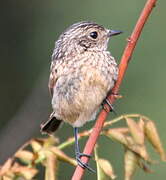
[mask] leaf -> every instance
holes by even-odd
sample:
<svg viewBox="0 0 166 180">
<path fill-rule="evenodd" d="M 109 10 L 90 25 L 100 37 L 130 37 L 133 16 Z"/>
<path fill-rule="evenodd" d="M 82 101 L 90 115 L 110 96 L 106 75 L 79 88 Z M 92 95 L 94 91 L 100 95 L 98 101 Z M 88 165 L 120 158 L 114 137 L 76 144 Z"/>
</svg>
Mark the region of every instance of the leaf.
<svg viewBox="0 0 166 180">
<path fill-rule="evenodd" d="M 144 143 L 144 133 L 139 126 L 134 120 L 130 118 L 126 118 L 126 121 L 128 125 L 130 132 L 133 138 L 136 143 L 136 144 L 143 145 Z"/>
<path fill-rule="evenodd" d="M 125 147 L 136 153 L 142 158 L 146 161 L 147 161 L 151 163 L 153 161 L 150 158 L 148 153 L 144 144 L 142 145 L 140 145 L 136 144 L 136 143 L 133 139 L 133 137 L 126 135 L 121 133 L 115 129 L 109 129 L 108 131 L 104 132 L 105 135 L 116 140 L 117 141 L 122 144 L 126 146 Z"/>
<path fill-rule="evenodd" d="M 149 141 L 153 146 L 156 151 L 157 152 L 158 152 L 161 158 L 161 160 L 166 161 L 166 155 L 160 139 L 157 129 L 154 122 L 152 121 L 147 121 L 145 124 L 145 131 L 146 137 L 147 137 Z"/>
<path fill-rule="evenodd" d="M 125 145 L 128 145 L 128 143 L 126 139 L 126 135 L 125 135 L 117 130 L 118 129 L 110 129 L 108 130 L 103 132 L 106 136 L 117 141 L 118 142 Z"/>
<path fill-rule="evenodd" d="M 154 172 L 150 169 L 148 168 L 150 167 L 146 166 L 139 158 L 138 162 L 138 166 L 145 172 L 148 173 L 152 173 Z"/>
<path fill-rule="evenodd" d="M 37 174 L 38 170 L 34 168 L 30 168 L 25 166 L 21 166 L 17 163 L 15 163 L 11 169 L 11 171 L 17 175 L 22 176 L 26 179 L 29 180 L 30 180 Z"/>
<path fill-rule="evenodd" d="M 144 132 L 144 131 L 145 127 L 144 129 L 145 123 L 145 122 L 143 118 L 141 116 L 138 122 L 138 125 L 142 132 Z"/>
<path fill-rule="evenodd" d="M 42 149 L 43 143 L 37 139 L 35 139 L 31 140 L 31 143 L 30 143 L 34 152 L 38 152 Z"/>
<path fill-rule="evenodd" d="M 104 173 L 105 174 L 112 179 L 115 179 L 116 177 L 116 175 L 114 173 L 113 168 L 110 162 L 107 160 L 99 158 L 97 161 L 100 168 Z"/>
<path fill-rule="evenodd" d="M 9 158 L 0 169 L 0 176 L 1 176 L 7 172 L 8 172 L 12 165 L 13 160 L 10 158 Z"/>
<path fill-rule="evenodd" d="M 58 162 L 56 156 L 51 152 L 47 151 L 46 154 L 46 158 L 47 156 L 45 166 L 46 167 L 45 174 L 45 180 L 56 180 L 56 175 L 58 164 Z"/>
<path fill-rule="evenodd" d="M 105 180 L 106 179 L 106 175 L 100 166 L 98 161 L 96 159 L 97 171 L 97 180 Z"/>
<path fill-rule="evenodd" d="M 145 145 L 139 145 L 135 143 L 132 137 L 128 136 L 126 138 L 128 142 L 128 146 L 126 146 L 128 149 L 134 152 L 139 155 L 142 159 L 150 163 L 152 163 L 153 162 L 150 157 L 146 149 Z"/>
<path fill-rule="evenodd" d="M 129 131 L 129 129 L 125 127 L 120 127 L 122 128 L 114 128 L 114 130 L 116 130 L 118 132 L 123 134 L 127 134 Z"/>
<path fill-rule="evenodd" d="M 8 176 L 3 176 L 2 179 L 1 178 L 0 176 L 0 180 L 8 180 L 13 180 L 13 178 Z"/>
<path fill-rule="evenodd" d="M 125 180 L 131 180 L 131 179 L 133 176 L 136 170 L 137 165 L 138 161 L 138 159 L 137 155 L 133 152 L 131 150 L 127 149 L 125 153 L 124 160 L 125 176 Z"/>
<path fill-rule="evenodd" d="M 24 162 L 29 163 L 33 161 L 35 157 L 33 153 L 29 151 L 25 150 L 21 150 L 17 152 L 16 151 L 15 157 L 16 157 L 23 161 Z"/>
</svg>

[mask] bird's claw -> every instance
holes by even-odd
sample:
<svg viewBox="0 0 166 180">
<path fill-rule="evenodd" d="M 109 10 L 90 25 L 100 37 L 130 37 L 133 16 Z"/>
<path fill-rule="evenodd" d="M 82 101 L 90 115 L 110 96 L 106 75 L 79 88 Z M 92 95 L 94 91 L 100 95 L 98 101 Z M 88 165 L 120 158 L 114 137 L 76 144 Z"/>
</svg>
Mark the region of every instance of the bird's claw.
<svg viewBox="0 0 166 180">
<path fill-rule="evenodd" d="M 89 158 L 92 156 L 90 155 L 78 152 L 76 154 L 76 160 L 79 166 L 85 169 L 85 168 L 94 173 L 96 172 L 86 163 L 82 162 L 81 157 L 84 156 Z"/>
<path fill-rule="evenodd" d="M 89 158 L 93 157 L 91 155 L 83 153 L 77 152 L 76 155 L 76 157 L 82 158 L 80 157 L 84 156 Z"/>
<path fill-rule="evenodd" d="M 107 98 L 105 99 L 104 100 L 102 104 L 104 110 L 109 113 L 111 111 L 116 115 L 117 115 L 117 114 L 113 106 Z M 111 110 L 108 110 L 107 106 L 106 108 L 105 105 L 106 103 L 110 108 Z"/>
</svg>

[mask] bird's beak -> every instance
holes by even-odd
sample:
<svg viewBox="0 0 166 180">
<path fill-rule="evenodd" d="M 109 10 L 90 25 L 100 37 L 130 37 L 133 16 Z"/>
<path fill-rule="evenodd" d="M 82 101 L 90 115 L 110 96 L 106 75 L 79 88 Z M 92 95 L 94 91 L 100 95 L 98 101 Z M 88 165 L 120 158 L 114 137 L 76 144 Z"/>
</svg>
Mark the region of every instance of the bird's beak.
<svg viewBox="0 0 166 180">
<path fill-rule="evenodd" d="M 109 30 L 108 36 L 110 37 L 113 36 L 121 34 L 123 31 L 115 30 Z"/>
</svg>

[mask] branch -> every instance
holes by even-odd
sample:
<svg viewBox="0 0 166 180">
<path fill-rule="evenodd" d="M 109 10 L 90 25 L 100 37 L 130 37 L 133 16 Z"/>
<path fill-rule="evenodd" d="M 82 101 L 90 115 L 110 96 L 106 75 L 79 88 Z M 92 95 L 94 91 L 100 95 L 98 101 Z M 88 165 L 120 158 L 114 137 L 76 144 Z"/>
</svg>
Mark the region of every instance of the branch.
<svg viewBox="0 0 166 180">
<path fill-rule="evenodd" d="M 132 33 L 130 38 L 128 38 L 128 41 L 126 47 L 122 56 L 121 61 L 119 67 L 119 74 L 118 79 L 112 91 L 112 94 L 118 94 L 119 90 L 121 84 L 128 66 L 128 64 L 132 55 L 137 42 L 139 37 L 141 33 L 145 23 L 153 8 L 154 7 L 157 0 L 147 0 L 147 2 L 142 12 Z M 92 154 L 93 150 L 101 131 L 105 120 L 109 113 L 104 110 L 102 110 L 99 115 L 97 120 L 95 124 L 92 132 L 85 146 L 83 153 L 88 154 Z M 72 180 L 81 180 L 82 177 L 84 173 L 85 169 L 84 169 L 79 166 L 77 166 L 73 175 Z M 111 95 L 108 98 L 112 104 L 116 101 L 115 96 Z M 89 160 L 90 159 L 84 156 L 80 159 L 84 162 L 87 163 Z M 105 105 L 108 110 L 112 110 L 106 105 Z"/>
</svg>

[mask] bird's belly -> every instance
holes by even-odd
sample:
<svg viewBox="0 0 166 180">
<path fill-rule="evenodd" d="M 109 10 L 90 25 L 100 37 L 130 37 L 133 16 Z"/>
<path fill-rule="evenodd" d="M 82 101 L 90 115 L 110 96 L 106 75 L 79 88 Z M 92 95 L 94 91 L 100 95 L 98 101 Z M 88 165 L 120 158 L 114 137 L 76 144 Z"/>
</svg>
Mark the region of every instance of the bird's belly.
<svg viewBox="0 0 166 180">
<path fill-rule="evenodd" d="M 103 100 L 106 96 L 109 90 L 113 87 L 114 83 L 114 81 L 110 75 L 110 77 L 106 77 L 102 75 L 99 71 L 95 69 L 91 69 L 90 71 L 75 72 L 75 73 L 65 76 L 60 77 L 57 82 L 55 87 L 54 88 L 54 93 L 53 97 L 52 102 L 53 109 L 57 118 L 65 121 L 71 124 L 76 127 L 82 126 L 84 123 L 92 119 L 94 119 L 95 115 L 99 108 Z"/>
</svg>

